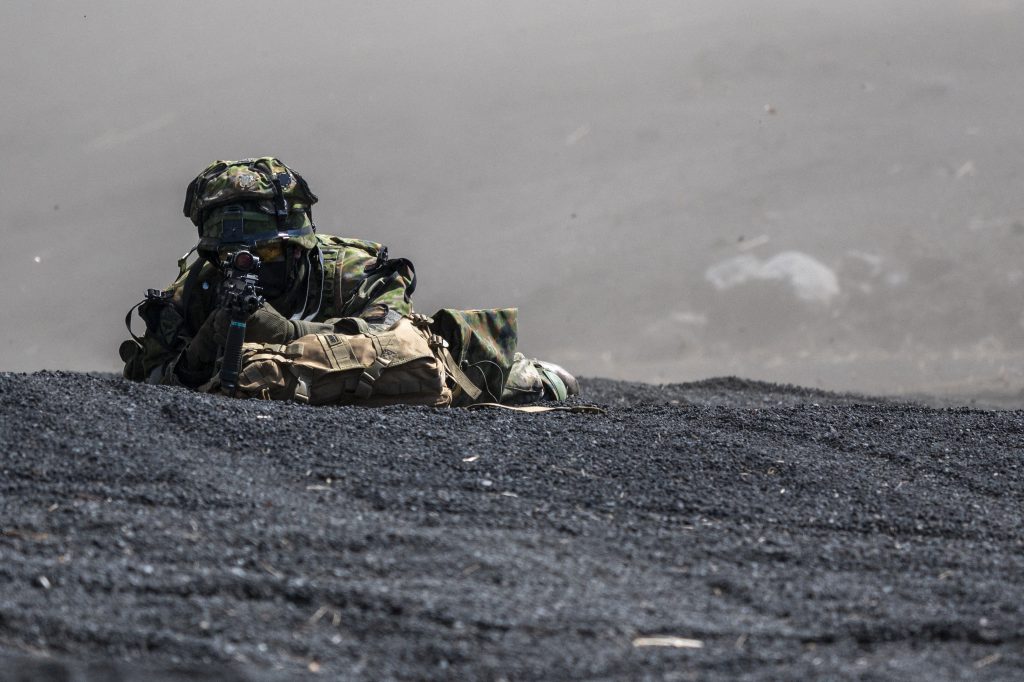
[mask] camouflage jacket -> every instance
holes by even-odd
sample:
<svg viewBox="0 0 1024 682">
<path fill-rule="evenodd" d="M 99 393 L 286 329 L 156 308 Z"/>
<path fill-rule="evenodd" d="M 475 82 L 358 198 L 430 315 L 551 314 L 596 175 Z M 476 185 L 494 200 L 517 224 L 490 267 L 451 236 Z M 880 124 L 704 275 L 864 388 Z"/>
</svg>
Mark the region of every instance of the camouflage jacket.
<svg viewBox="0 0 1024 682">
<path fill-rule="evenodd" d="M 360 317 L 370 320 L 383 318 L 390 310 L 404 316 L 414 311 L 411 298 L 416 286 L 414 265 L 406 259 L 389 259 L 386 247 L 370 241 L 317 235 L 322 261 L 319 272 L 311 272 L 308 277 L 320 286 L 310 286 L 308 296 L 317 301 L 306 309 L 318 311 L 310 320 L 316 322 L 334 322 L 337 318 Z M 201 259 L 186 267 L 182 262 L 178 278 L 168 287 L 150 296 L 137 307 L 146 325 L 146 332 L 123 343 L 120 350 L 126 379 L 151 383 L 178 384 L 173 367 L 198 329 L 217 306 L 217 290 L 221 275 L 216 267 Z M 453 356 L 489 399 L 498 400 L 512 363 L 517 343 L 517 310 L 509 308 L 485 310 L 441 310 L 434 314 L 433 331 L 448 341 Z"/>
<path fill-rule="evenodd" d="M 309 297 L 313 300 L 309 308 L 318 312 L 309 320 L 319 322 L 342 317 L 383 317 L 390 309 L 402 315 L 412 312 L 411 296 L 415 288 L 415 273 L 412 263 L 405 259 L 388 259 L 386 248 L 377 243 L 355 239 L 344 239 L 328 235 L 317 235 L 322 262 L 307 275 L 311 283 Z M 200 259 L 179 271 L 179 277 L 157 297 L 151 296 L 139 305 L 139 314 L 147 325 L 144 335 L 122 345 L 121 356 L 125 363 L 124 375 L 129 379 L 154 383 L 177 383 L 170 369 L 196 332 L 217 305 L 217 285 L 221 276 L 219 270 L 208 262 Z"/>
</svg>

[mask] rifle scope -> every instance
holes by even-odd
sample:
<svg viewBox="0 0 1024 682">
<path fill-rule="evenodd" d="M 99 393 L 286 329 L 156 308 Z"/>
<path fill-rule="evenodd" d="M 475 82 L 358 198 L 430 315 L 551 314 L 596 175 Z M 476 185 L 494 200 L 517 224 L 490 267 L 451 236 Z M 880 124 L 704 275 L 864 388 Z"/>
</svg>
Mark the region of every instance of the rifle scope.
<svg viewBox="0 0 1024 682">
<path fill-rule="evenodd" d="M 264 299 L 259 294 L 258 279 L 256 273 L 260 266 L 260 259 L 247 250 L 240 250 L 229 255 L 222 265 L 225 275 L 221 293 L 221 306 L 229 312 L 230 322 L 225 343 L 220 374 L 221 387 L 230 395 L 234 396 L 240 370 L 242 346 L 244 340 L 248 317 L 264 304 Z"/>
</svg>

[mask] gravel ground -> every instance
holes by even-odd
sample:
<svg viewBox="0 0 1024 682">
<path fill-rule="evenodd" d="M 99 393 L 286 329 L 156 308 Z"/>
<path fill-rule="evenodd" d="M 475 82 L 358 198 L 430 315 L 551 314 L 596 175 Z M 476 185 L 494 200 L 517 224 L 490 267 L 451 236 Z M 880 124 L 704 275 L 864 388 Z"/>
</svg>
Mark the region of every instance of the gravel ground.
<svg viewBox="0 0 1024 682">
<path fill-rule="evenodd" d="M 294 404 L 236 401 L 91 374 L 0 374 L 0 679 L 289 679 L 302 676 L 351 679 L 894 679 L 1014 679 L 1024 675 L 1024 412 L 931 407 L 731 379 L 661 387 L 596 379 L 583 381 L 586 399 L 608 407 L 606 415 L 385 408 L 312 408 Z"/>
</svg>

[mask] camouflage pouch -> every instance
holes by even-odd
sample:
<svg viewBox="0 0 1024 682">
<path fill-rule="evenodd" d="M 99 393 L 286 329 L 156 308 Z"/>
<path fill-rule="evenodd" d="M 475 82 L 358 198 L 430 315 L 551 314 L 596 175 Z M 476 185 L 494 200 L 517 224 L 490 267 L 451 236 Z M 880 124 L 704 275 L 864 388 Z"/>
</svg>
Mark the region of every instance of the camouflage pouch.
<svg viewBox="0 0 1024 682">
<path fill-rule="evenodd" d="M 504 386 L 507 382 L 517 348 L 517 309 L 512 308 L 469 310 L 443 309 L 434 314 L 430 330 L 448 341 L 451 353 L 458 365 L 481 391 L 481 399 L 500 403 Z M 456 397 L 454 405 L 461 406 L 471 404 L 477 399 L 465 394 Z"/>
<path fill-rule="evenodd" d="M 389 259 L 387 247 L 375 242 L 324 235 L 318 235 L 323 260 L 324 276 L 323 299 L 321 310 L 329 317 L 367 317 L 366 311 L 373 306 L 384 306 L 401 314 L 409 314 L 412 310 L 411 297 L 417 287 L 414 265 L 408 259 Z"/>
<path fill-rule="evenodd" d="M 289 344 L 244 344 L 241 370 L 238 383 L 238 396 L 295 401 L 317 405 L 327 404 L 376 406 L 394 404 L 414 404 L 444 407 L 452 403 L 452 387 L 465 380 L 454 363 L 442 340 L 429 332 L 423 318 L 404 317 L 386 331 L 373 331 L 363 319 L 349 318 L 339 324 L 352 323 L 353 333 L 308 334 Z M 217 386 L 211 385 L 204 390 L 215 390 Z"/>
</svg>

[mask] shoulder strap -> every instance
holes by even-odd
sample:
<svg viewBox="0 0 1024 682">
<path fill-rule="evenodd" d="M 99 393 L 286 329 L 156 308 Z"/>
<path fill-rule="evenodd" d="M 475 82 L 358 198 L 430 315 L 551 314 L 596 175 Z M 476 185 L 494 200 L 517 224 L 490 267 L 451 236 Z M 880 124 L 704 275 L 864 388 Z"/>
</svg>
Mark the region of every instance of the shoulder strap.
<svg viewBox="0 0 1024 682">
<path fill-rule="evenodd" d="M 337 297 L 336 284 L 336 275 L 340 253 L 340 249 L 330 246 L 326 248 L 321 244 L 322 260 L 322 302 L 320 310 L 326 312 L 330 317 L 340 313 L 335 308 L 335 302 Z"/>
<path fill-rule="evenodd" d="M 454 359 L 449 350 L 446 344 L 438 347 L 439 353 L 444 363 L 446 368 L 460 389 L 474 401 L 478 399 L 482 393 L 481 389 L 476 386 L 469 378 Z"/>
<path fill-rule="evenodd" d="M 477 401 L 483 391 L 471 381 L 451 354 L 448 341 L 431 330 L 430 325 L 434 322 L 433 318 L 417 313 L 413 313 L 407 316 L 412 323 L 428 340 L 428 344 L 438 359 L 443 365 L 456 384 L 456 391 L 464 392 L 471 400 Z"/>
<path fill-rule="evenodd" d="M 183 320 L 184 327 L 190 335 L 194 336 L 198 329 L 193 324 L 191 312 L 191 305 L 196 283 L 203 268 L 204 263 L 202 259 L 197 259 L 192 265 L 188 275 L 183 285 L 182 300 L 182 309 L 181 313 Z"/>
<path fill-rule="evenodd" d="M 133 340 L 138 344 L 141 349 L 142 346 L 142 338 L 135 334 L 131 327 L 131 320 L 132 314 L 144 304 L 149 299 L 144 299 L 128 309 L 125 319 L 125 324 L 128 331 Z"/>
</svg>

